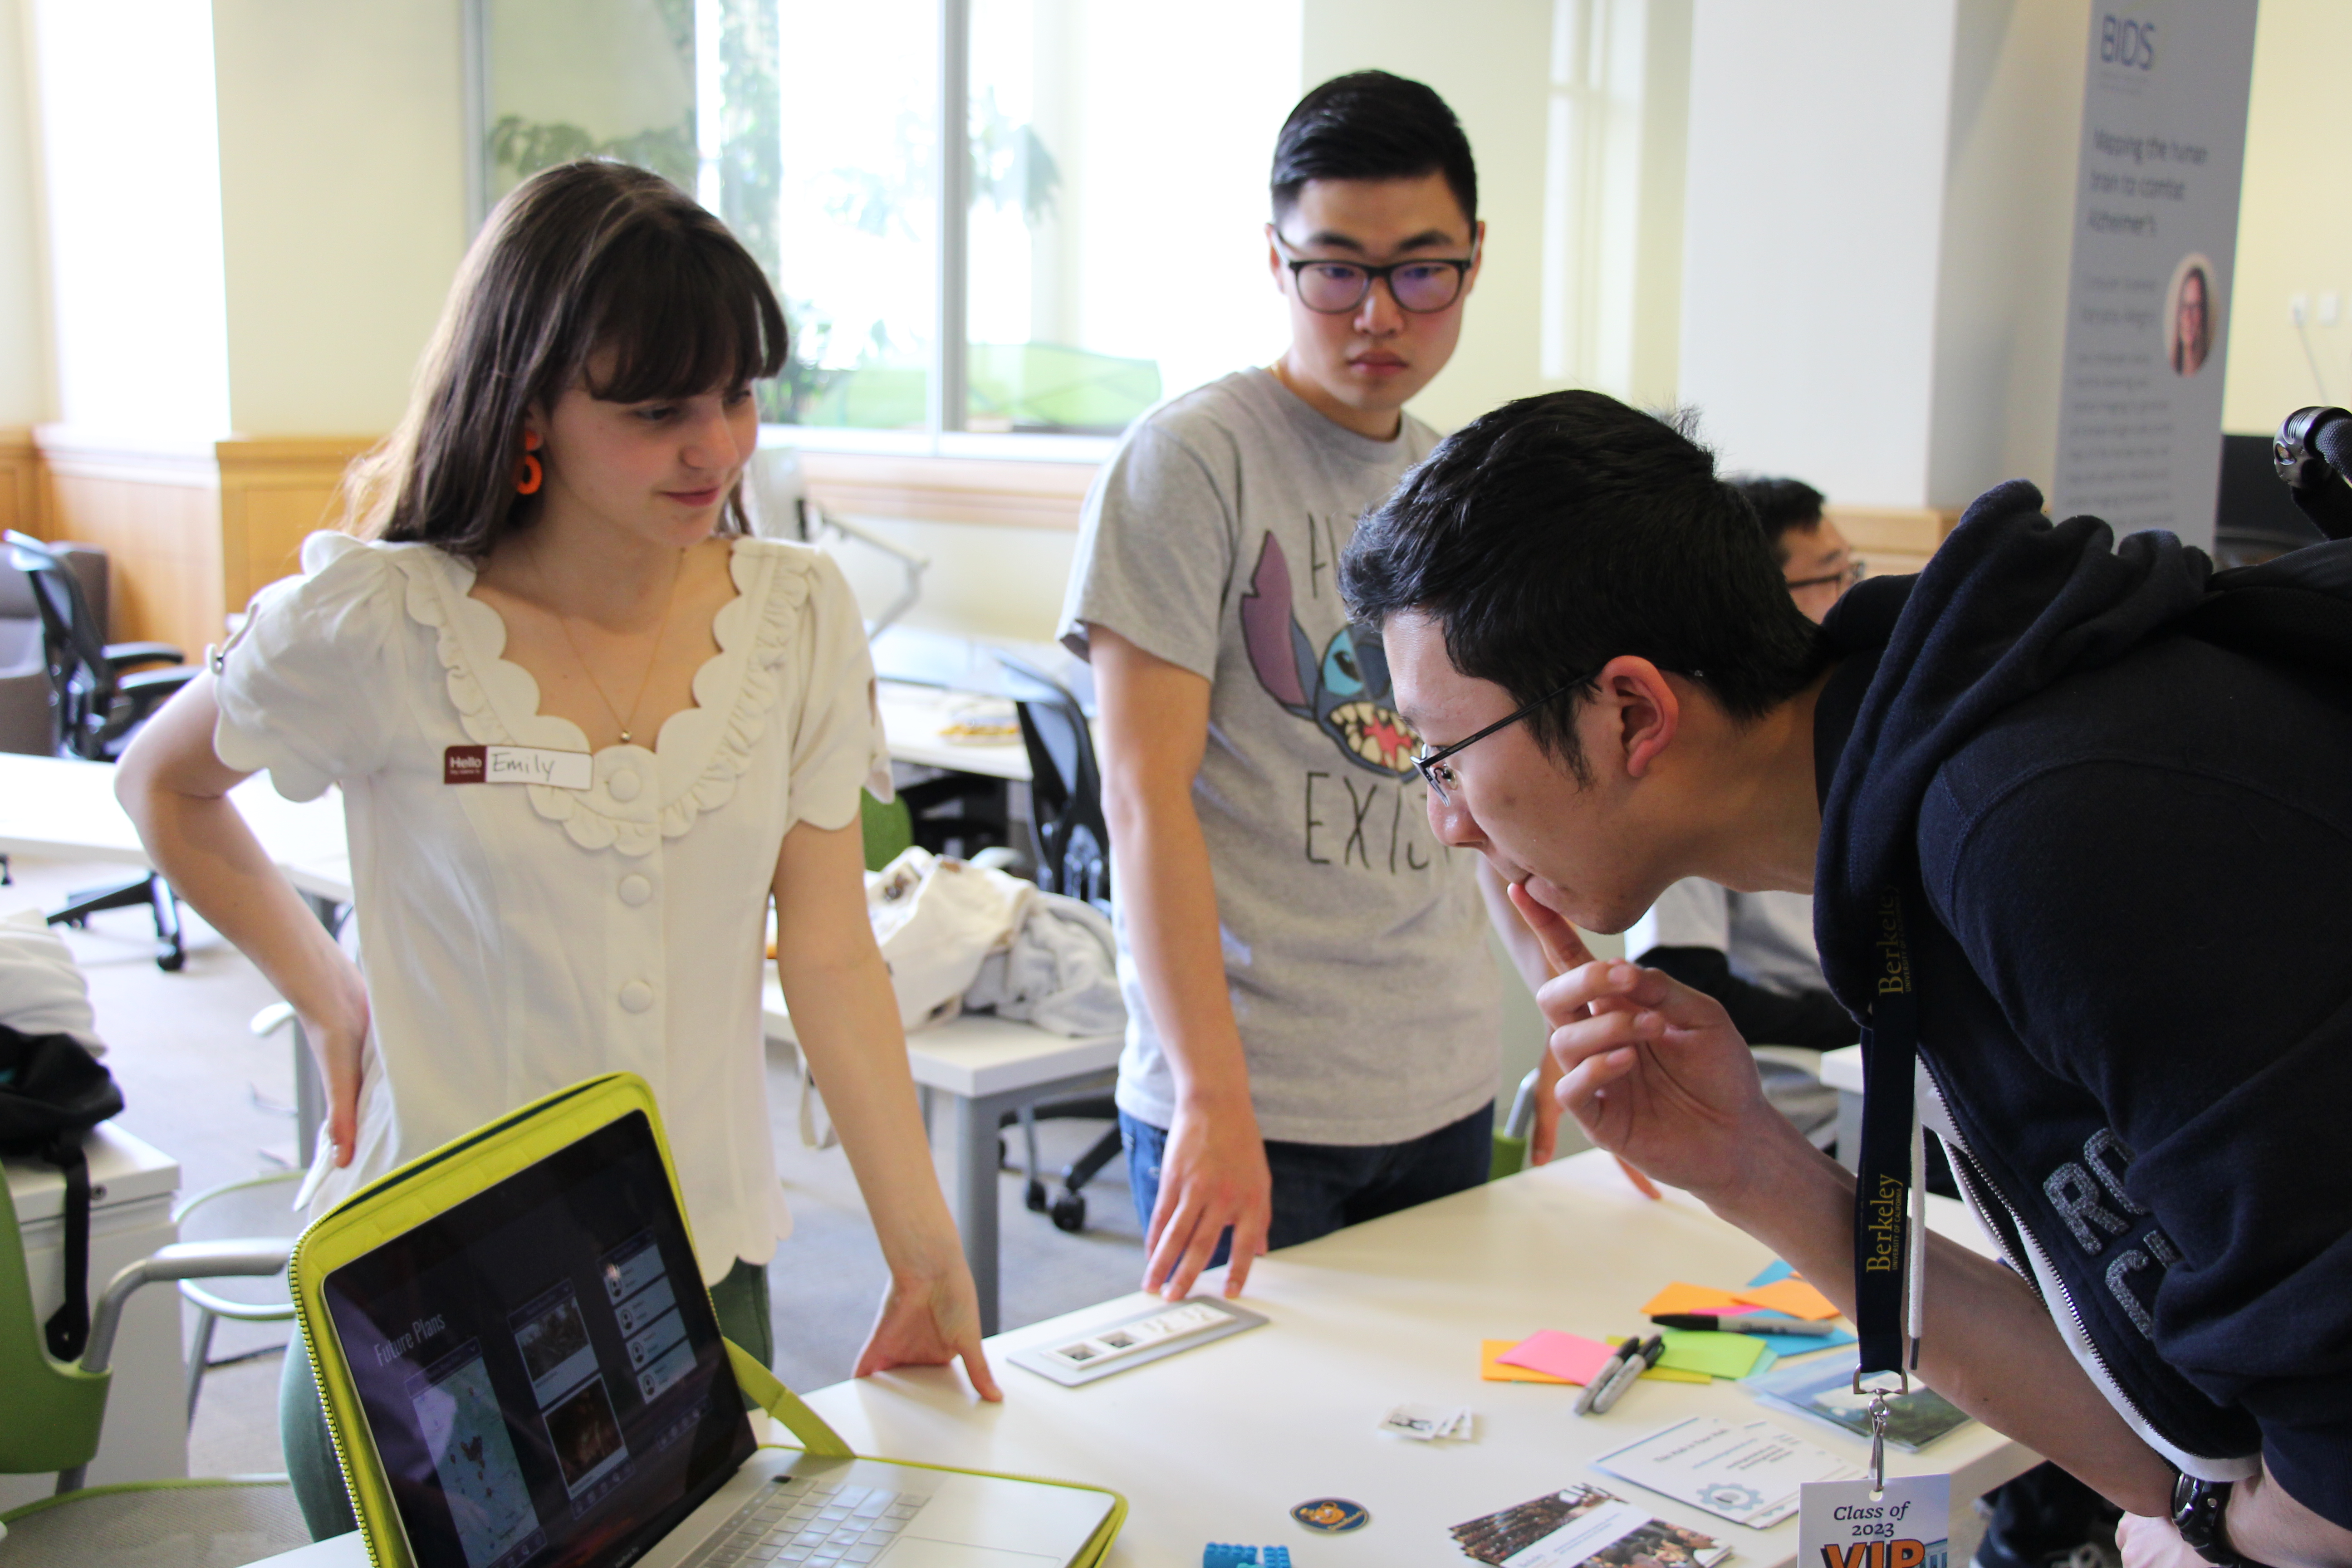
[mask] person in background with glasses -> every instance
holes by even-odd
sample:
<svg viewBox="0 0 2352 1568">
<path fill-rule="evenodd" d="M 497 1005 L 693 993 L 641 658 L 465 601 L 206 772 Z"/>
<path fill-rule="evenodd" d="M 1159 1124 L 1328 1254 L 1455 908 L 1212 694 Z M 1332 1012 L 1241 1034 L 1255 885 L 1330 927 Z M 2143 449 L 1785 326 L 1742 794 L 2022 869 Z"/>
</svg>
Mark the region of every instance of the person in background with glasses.
<svg viewBox="0 0 2352 1568">
<path fill-rule="evenodd" d="M 1742 1037 L 1759 1048 L 1758 1062 L 1769 1100 L 1801 1130 L 1818 1140 L 1834 1134 L 1837 1095 L 1818 1082 L 1818 1054 L 1856 1043 L 1857 1026 L 1828 991 L 1814 946 L 1812 900 L 1809 894 L 1775 890 L 1742 892 L 1697 877 L 1675 882 L 1626 933 L 1625 952 L 1637 963 L 1660 970 L 1721 1002 Z M 1797 479 L 1748 477 L 1728 481 L 1751 507 L 1798 608 L 1817 624 L 1863 572 L 1837 525 L 1824 515 L 1822 493 Z"/>
<path fill-rule="evenodd" d="M 1356 523 L 1436 441 L 1435 432 L 1402 411 L 1452 356 L 1481 261 L 1475 163 L 1455 116 L 1429 87 L 1380 71 L 1328 80 L 1299 101 L 1278 135 L 1266 237 L 1271 280 L 1287 300 L 1291 342 L 1271 368 L 1242 370 L 1151 410 L 1128 432 L 1089 493 L 1063 617 L 1063 641 L 1093 664 L 1099 700 L 1104 794 L 1129 1028 L 1116 1095 L 1147 1257 L 1145 1287 L 1180 1297 L 1230 1253 L 1226 1294 L 1240 1293 L 1255 1255 L 1477 1184 L 1489 1171 L 1499 1031 L 1498 978 L 1485 949 L 1476 857 L 1450 851 L 1430 835 L 1413 759 L 1420 739 L 1398 716 L 1378 637 L 1351 626 L 1336 587 L 1336 563 Z M 1493 897 L 1535 964 L 1541 959 L 1496 885 Z M 1549 1149 L 1556 1107 L 1533 1141 Z"/>
</svg>

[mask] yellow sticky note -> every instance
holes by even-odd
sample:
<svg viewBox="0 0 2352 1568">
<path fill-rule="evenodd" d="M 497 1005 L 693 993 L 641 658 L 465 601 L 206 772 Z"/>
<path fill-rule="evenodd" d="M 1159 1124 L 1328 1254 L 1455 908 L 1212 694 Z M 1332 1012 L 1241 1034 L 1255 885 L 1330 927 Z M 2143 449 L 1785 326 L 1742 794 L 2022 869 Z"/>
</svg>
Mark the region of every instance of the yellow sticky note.
<svg viewBox="0 0 2352 1568">
<path fill-rule="evenodd" d="M 1641 1374 L 1643 1380 L 1704 1384 L 1712 1383 L 1713 1378 L 1707 1373 L 1663 1365 L 1663 1356 L 1662 1364 L 1652 1366 Z"/>
<path fill-rule="evenodd" d="M 1512 1339 L 1481 1341 L 1481 1376 L 1483 1380 L 1574 1386 L 1570 1381 L 1530 1369 L 1501 1363 L 1496 1358 L 1521 1342 Z"/>
<path fill-rule="evenodd" d="M 1646 1315 L 1654 1316 L 1703 1312 L 1735 1307 L 1748 1300 L 1723 1290 L 1675 1281 L 1653 1298 L 1642 1310 Z"/>
<path fill-rule="evenodd" d="M 1840 1309 L 1817 1289 L 1799 1279 L 1788 1278 L 1767 1286 L 1742 1290 L 1735 1297 L 1738 1301 L 1779 1311 L 1793 1317 L 1815 1321 L 1837 1318 Z"/>
<path fill-rule="evenodd" d="M 1683 1331 L 1668 1329 L 1662 1331 L 1665 1349 L 1658 1364 L 1661 1368 L 1736 1379 L 1751 1371 L 1766 1346 L 1753 1335 L 1707 1331 Z"/>
</svg>

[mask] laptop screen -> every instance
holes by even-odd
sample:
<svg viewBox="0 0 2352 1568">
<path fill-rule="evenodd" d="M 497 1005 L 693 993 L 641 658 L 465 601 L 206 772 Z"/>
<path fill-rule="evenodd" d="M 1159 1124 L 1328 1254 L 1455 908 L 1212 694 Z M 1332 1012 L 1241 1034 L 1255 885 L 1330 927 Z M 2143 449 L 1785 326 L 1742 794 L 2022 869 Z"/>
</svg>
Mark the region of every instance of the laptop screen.
<svg viewBox="0 0 2352 1568">
<path fill-rule="evenodd" d="M 332 1272 L 322 1289 L 417 1562 L 489 1568 L 629 1563 L 719 1487 L 755 1449 L 739 1392 L 646 1118 L 634 1111 Z"/>
</svg>

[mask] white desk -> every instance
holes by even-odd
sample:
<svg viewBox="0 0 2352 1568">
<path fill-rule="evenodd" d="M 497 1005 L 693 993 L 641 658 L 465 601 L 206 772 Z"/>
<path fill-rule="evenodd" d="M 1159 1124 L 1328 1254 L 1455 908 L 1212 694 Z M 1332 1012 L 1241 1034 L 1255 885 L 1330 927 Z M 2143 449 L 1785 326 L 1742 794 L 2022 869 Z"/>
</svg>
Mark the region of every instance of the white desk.
<svg viewBox="0 0 2352 1568">
<path fill-rule="evenodd" d="M 927 1096 L 945 1096 L 950 1108 L 933 1128 L 935 1155 L 946 1168 L 948 1196 L 976 1285 L 984 1334 L 999 1327 L 998 1123 L 1003 1112 L 1044 1099 L 1102 1085 L 1116 1067 L 1124 1038 L 1118 1035 L 1075 1038 L 983 1014 L 972 1014 L 908 1036 L 912 1077 Z M 763 984 L 763 1016 L 768 1040 L 797 1047 L 796 1036 L 772 964 Z"/>
<path fill-rule="evenodd" d="M 79 858 L 147 869 L 151 864 L 133 826 L 113 795 L 114 769 L 109 764 L 0 752 L 0 853 Z M 239 784 L 230 796 L 273 860 L 281 863 L 344 854 L 344 829 L 340 794 L 332 791 L 311 802 L 294 803 L 279 795 L 264 774 Z"/>
<path fill-rule="evenodd" d="M 936 688 L 885 680 L 877 683 L 877 699 L 891 757 L 898 761 L 1024 783 L 1032 777 L 1025 747 L 1017 735 L 1008 741 L 974 743 L 948 739 L 942 732 L 954 707 L 986 699 Z"/>
<path fill-rule="evenodd" d="M 1065 1389 L 1002 1362 L 1002 1352 L 1061 1338 L 1148 1306 L 1150 1298 L 1132 1296 L 992 1340 L 1006 1402 L 982 1405 L 949 1369 L 895 1372 L 817 1390 L 807 1400 L 860 1453 L 1102 1483 L 1126 1494 L 1132 1511 L 1108 1561 L 1121 1568 L 1193 1568 L 1209 1541 L 1290 1545 L 1304 1563 L 1466 1565 L 1446 1527 L 1581 1479 L 1601 1485 L 1733 1545 L 1738 1568 L 1790 1568 L 1798 1544 L 1796 1521 L 1751 1532 L 1587 1468 L 1590 1459 L 1692 1415 L 1771 1418 L 1862 1464 L 1867 1445 L 1841 1430 L 1764 1407 L 1737 1384 L 1641 1384 L 1604 1417 L 1576 1418 L 1573 1388 L 1480 1382 L 1477 1341 L 1556 1327 L 1594 1334 L 1633 1328 L 1641 1303 L 1670 1279 L 1738 1284 L 1767 1261 L 1767 1250 L 1677 1193 L 1656 1204 L 1637 1195 L 1597 1151 L 1264 1258 L 1253 1269 L 1247 1300 L 1270 1324 L 1080 1389 Z M 1894 1473 L 1949 1469 L 1954 1478 L 1952 1563 L 1966 1563 L 1979 1525 L 1967 1501 L 2033 1464 L 2032 1453 L 1980 1426 L 1969 1426 L 1916 1456 L 1889 1451 Z M 1413 1444 L 1373 1430 L 1382 1409 L 1403 1399 L 1470 1405 L 1479 1416 L 1475 1444 Z M 1371 1524 L 1343 1538 L 1311 1537 L 1286 1517 L 1291 1505 L 1326 1495 L 1353 1499 L 1370 1509 Z M 340 1568 L 364 1560 L 352 1535 L 278 1561 L 288 1568 Z M 1966 1243 L 1986 1246 L 1964 1211 L 1935 1199 L 1931 1223 Z"/>
</svg>

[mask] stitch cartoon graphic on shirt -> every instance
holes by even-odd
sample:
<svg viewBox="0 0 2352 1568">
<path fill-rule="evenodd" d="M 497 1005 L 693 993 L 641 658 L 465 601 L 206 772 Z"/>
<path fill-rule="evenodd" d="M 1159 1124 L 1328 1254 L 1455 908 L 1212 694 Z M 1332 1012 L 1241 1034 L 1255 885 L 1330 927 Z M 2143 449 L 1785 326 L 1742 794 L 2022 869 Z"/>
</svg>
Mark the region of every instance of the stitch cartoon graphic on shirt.
<svg viewBox="0 0 2352 1568">
<path fill-rule="evenodd" d="M 1393 709 L 1392 681 L 1380 640 L 1363 628 L 1342 626 L 1318 655 L 1311 639 L 1296 617 L 1289 565 L 1279 542 L 1267 531 L 1248 590 L 1238 606 L 1250 663 L 1264 688 L 1286 711 L 1317 725 L 1350 762 L 1365 769 L 1400 779 L 1412 775 L 1420 737 Z"/>
</svg>

